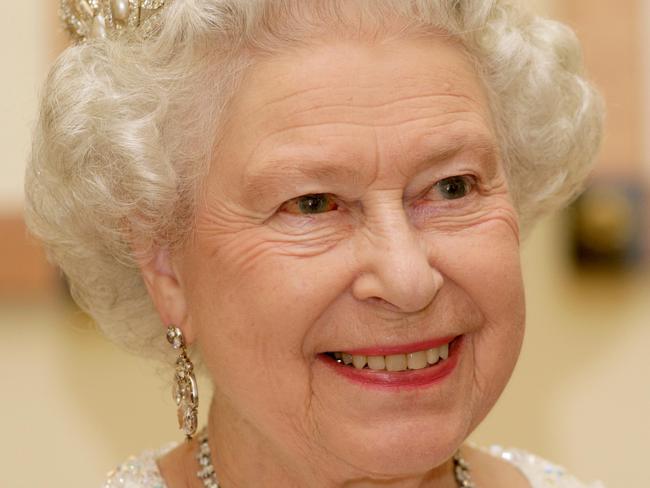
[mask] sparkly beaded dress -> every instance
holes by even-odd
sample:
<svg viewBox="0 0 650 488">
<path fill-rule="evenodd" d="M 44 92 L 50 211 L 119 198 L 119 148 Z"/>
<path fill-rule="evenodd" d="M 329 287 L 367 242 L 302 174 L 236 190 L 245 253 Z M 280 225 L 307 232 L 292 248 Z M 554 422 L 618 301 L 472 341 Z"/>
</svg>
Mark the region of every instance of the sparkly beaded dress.
<svg viewBox="0 0 650 488">
<path fill-rule="evenodd" d="M 582 483 L 568 473 L 562 468 L 534 455 L 518 449 L 504 449 L 498 446 L 493 446 L 485 450 L 489 453 L 510 463 L 519 469 L 528 480 L 532 488 L 606 488 L 600 483 Z M 157 467 L 156 460 L 176 446 L 172 444 L 155 451 L 151 450 L 143 452 L 140 456 L 131 458 L 110 473 L 107 480 L 102 488 L 167 488 Z M 478 487 L 482 488 L 497 488 L 495 487 Z"/>
</svg>

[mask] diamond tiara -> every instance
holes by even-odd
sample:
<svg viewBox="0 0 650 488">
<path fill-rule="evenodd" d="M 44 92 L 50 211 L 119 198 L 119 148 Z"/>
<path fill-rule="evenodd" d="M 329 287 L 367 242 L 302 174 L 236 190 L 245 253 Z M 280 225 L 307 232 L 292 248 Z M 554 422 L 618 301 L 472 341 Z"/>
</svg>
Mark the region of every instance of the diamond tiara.
<svg viewBox="0 0 650 488">
<path fill-rule="evenodd" d="M 152 33 L 156 26 L 155 19 L 166 4 L 172 0 L 61 0 L 60 11 L 61 18 L 66 28 L 76 42 L 83 42 L 95 38 L 117 38 L 137 29 L 142 31 L 145 36 Z"/>
</svg>

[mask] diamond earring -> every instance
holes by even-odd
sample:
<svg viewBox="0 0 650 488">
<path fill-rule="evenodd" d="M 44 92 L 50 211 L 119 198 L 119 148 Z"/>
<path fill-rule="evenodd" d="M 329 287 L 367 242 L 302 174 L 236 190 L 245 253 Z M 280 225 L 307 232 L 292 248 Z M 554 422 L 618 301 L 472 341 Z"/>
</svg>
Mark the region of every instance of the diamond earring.
<svg viewBox="0 0 650 488">
<path fill-rule="evenodd" d="M 178 408 L 178 419 L 179 427 L 185 434 L 188 441 L 192 439 L 192 436 L 196 433 L 198 422 L 198 389 L 196 379 L 193 372 L 194 368 L 192 363 L 187 354 L 185 346 L 185 341 L 181 330 L 177 327 L 173 326 L 169 326 L 167 331 L 166 338 L 175 350 L 180 350 L 180 355 L 176 361 L 173 390 L 173 394 L 174 400 Z"/>
</svg>

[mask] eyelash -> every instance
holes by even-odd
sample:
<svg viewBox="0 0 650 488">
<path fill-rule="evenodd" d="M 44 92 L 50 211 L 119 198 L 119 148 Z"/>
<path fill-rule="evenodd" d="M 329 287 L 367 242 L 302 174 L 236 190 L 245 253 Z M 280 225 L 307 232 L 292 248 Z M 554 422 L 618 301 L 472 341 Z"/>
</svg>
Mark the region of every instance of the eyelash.
<svg viewBox="0 0 650 488">
<path fill-rule="evenodd" d="M 315 194 L 306 194 L 290 200 L 286 202 L 280 207 L 279 211 L 284 211 L 287 213 L 298 216 L 316 216 L 337 210 L 339 206 L 332 194 L 326 193 L 319 193 Z M 450 177 L 444 178 L 438 181 L 428 190 L 427 194 L 433 191 L 437 188 L 440 192 L 441 186 L 445 184 L 450 185 L 457 184 L 461 182 L 465 188 L 465 192 L 462 196 L 453 198 L 441 198 L 445 201 L 452 201 L 464 199 L 474 191 L 477 183 L 475 177 L 468 175 L 455 175 Z M 287 212 L 285 208 L 294 203 L 299 209 L 304 210 L 305 206 L 301 206 L 300 203 L 304 203 L 308 205 L 313 205 L 315 200 L 324 196 L 329 197 L 333 207 L 323 212 L 308 213 L 296 212 L 298 213 Z"/>
</svg>

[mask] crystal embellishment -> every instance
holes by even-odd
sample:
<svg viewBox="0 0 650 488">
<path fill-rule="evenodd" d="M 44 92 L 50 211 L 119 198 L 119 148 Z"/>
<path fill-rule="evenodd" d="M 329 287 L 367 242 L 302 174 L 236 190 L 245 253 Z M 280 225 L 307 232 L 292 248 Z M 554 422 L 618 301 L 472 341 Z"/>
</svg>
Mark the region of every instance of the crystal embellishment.
<svg viewBox="0 0 650 488">
<path fill-rule="evenodd" d="M 199 449 L 196 455 L 200 469 L 196 473 L 198 478 L 202 481 L 205 488 L 220 488 L 212 462 L 211 457 L 211 450 L 208 441 L 207 433 L 204 429 L 199 436 Z"/>
<path fill-rule="evenodd" d="M 470 469 L 468 463 L 461 456 L 459 451 L 453 457 L 454 469 L 454 473 L 457 484 L 459 488 L 475 488 L 475 485 L 472 480 L 470 473 Z"/>
<path fill-rule="evenodd" d="M 145 37 L 151 35 L 155 30 L 158 24 L 158 15 L 166 4 L 173 0 L 61 0 L 60 7 L 60 16 L 65 27 L 77 43 L 85 42 L 91 39 L 116 38 L 138 31 Z"/>
<path fill-rule="evenodd" d="M 173 348 L 177 350 L 182 348 L 185 346 L 181 330 L 177 327 L 170 326 L 167 331 L 166 337 L 168 342 L 172 345 Z"/>
<path fill-rule="evenodd" d="M 167 341 L 177 350 L 181 349 L 181 355 L 176 359 L 173 388 L 172 390 L 174 402 L 177 404 L 177 416 L 180 429 L 185 433 L 186 437 L 190 438 L 195 434 L 198 424 L 198 406 L 199 402 L 198 387 L 194 373 L 192 363 L 187 355 L 185 348 L 185 342 L 183 338 L 182 332 L 178 327 L 170 326 L 167 331 L 166 336 Z"/>
<path fill-rule="evenodd" d="M 177 362 L 174 381 L 174 400 L 178 409 L 178 416 L 179 428 L 184 432 L 186 436 L 191 437 L 196 431 L 198 423 L 198 389 L 196 380 L 193 372 L 193 368 L 191 363 L 183 351 Z"/>
</svg>

